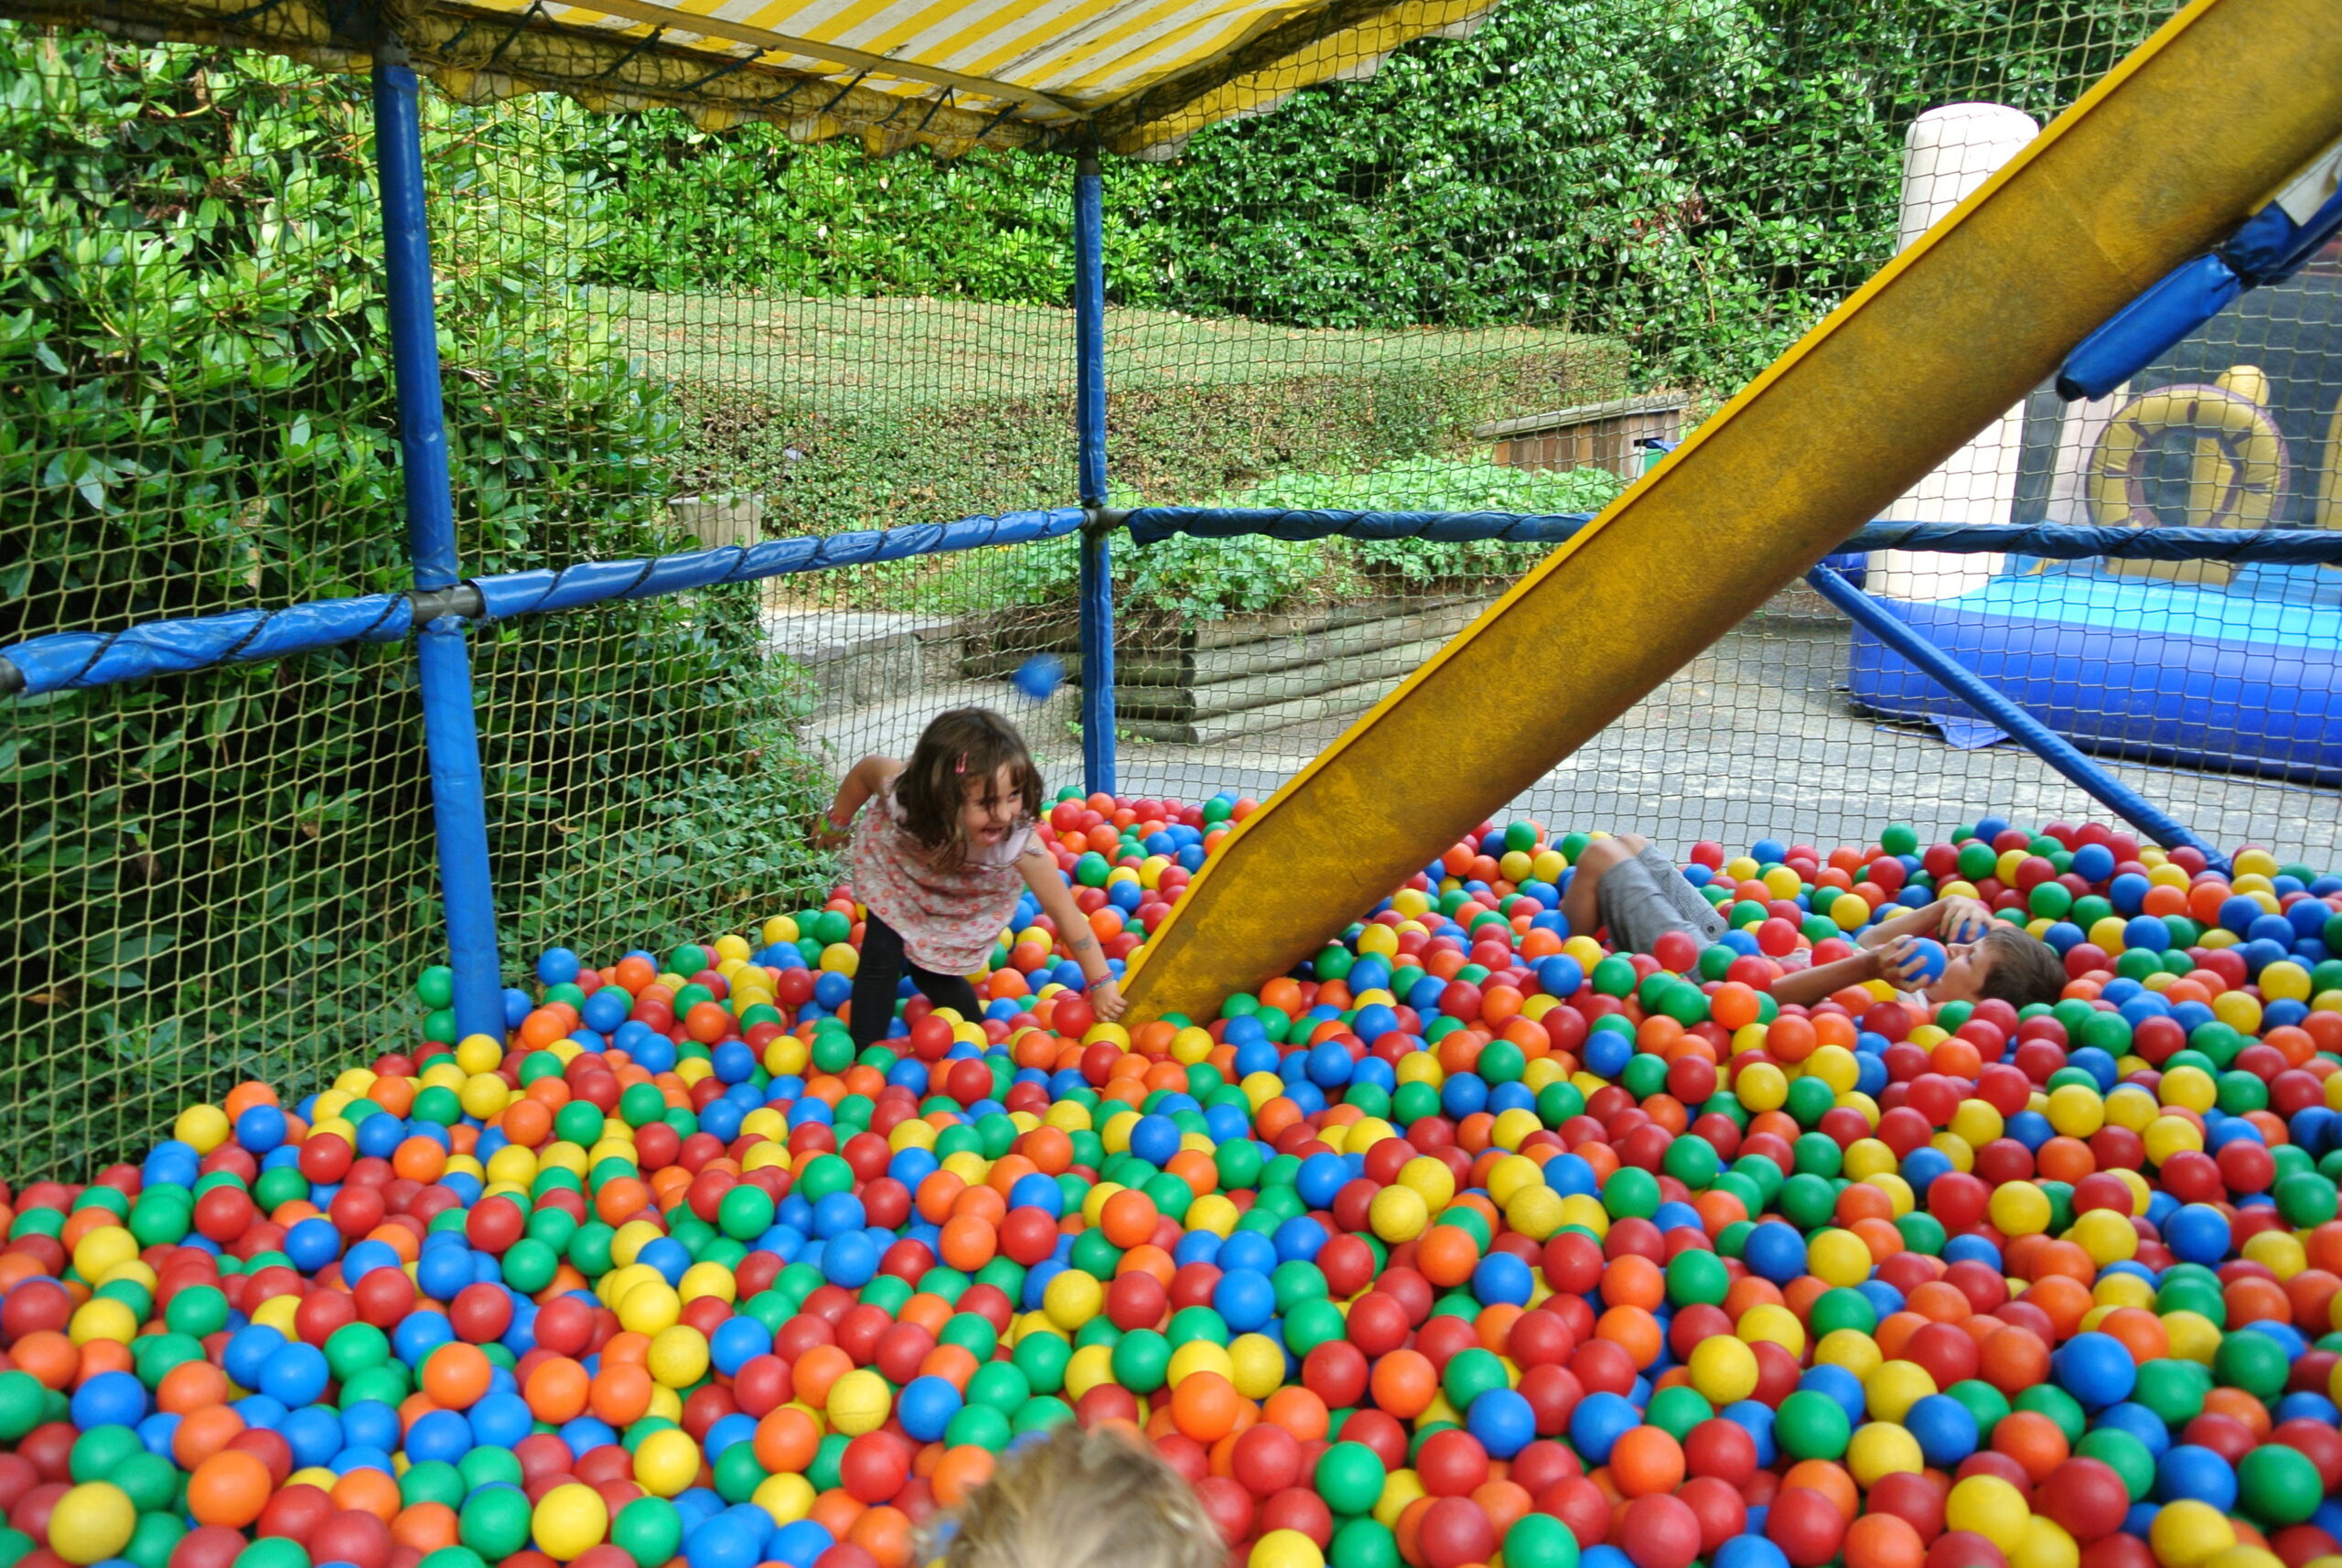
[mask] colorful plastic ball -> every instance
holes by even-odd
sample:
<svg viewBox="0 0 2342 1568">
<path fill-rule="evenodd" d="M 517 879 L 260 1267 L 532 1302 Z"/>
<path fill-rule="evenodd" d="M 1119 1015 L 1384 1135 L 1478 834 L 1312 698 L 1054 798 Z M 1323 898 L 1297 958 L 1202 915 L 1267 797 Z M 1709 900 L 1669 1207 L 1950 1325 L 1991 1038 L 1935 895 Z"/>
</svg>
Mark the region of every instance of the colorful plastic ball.
<svg viewBox="0 0 2342 1568">
<path fill-rule="evenodd" d="M 2240 1503 L 2247 1514 L 2272 1526 L 2296 1524 L 2309 1519 L 2324 1499 L 2328 1486 L 2315 1462 L 2301 1450 L 2281 1444 L 2264 1444 L 2246 1454 L 2236 1465 Z"/>
<path fill-rule="evenodd" d="M 1793 1568 L 1820 1568 L 1839 1555 L 1848 1523 L 1836 1500 L 1811 1487 L 1790 1487 L 1778 1493 L 1768 1507 L 1765 1533 L 1779 1548 Z"/>
<path fill-rule="evenodd" d="M 1619 1526 L 1625 1552 L 1635 1568 L 1688 1568 L 1699 1553 L 1703 1539 L 1698 1517 L 1687 1504 L 1671 1495 L 1653 1494 L 1637 1498 L 1627 1506 Z"/>
<path fill-rule="evenodd" d="M 2149 1542 L 2158 1562 L 2167 1568 L 2197 1568 L 2237 1543 L 2235 1530 L 2226 1515 L 2208 1503 L 2184 1500 L 2166 1503 L 2155 1513 L 2149 1530 Z"/>
<path fill-rule="evenodd" d="M 611 1520 L 606 1499 L 594 1487 L 578 1482 L 553 1487 L 537 1501 L 532 1516 L 531 1533 L 538 1548 L 559 1563 L 571 1563 L 605 1540 Z"/>
<path fill-rule="evenodd" d="M 1057 657 L 1037 653 L 1019 664 L 1011 680 L 1018 693 L 1027 700 L 1037 703 L 1046 701 L 1057 692 L 1064 678 L 1064 664 Z M 1261 1568 L 1292 1568 L 1287 1563 L 1262 1564 Z"/>
<path fill-rule="evenodd" d="M 119 1556 L 129 1544 L 138 1524 L 138 1511 L 127 1493 L 108 1480 L 91 1480 L 70 1488 L 56 1500 L 48 1520 L 48 1537 L 50 1549 L 70 1564 L 85 1565 Z"/>
</svg>

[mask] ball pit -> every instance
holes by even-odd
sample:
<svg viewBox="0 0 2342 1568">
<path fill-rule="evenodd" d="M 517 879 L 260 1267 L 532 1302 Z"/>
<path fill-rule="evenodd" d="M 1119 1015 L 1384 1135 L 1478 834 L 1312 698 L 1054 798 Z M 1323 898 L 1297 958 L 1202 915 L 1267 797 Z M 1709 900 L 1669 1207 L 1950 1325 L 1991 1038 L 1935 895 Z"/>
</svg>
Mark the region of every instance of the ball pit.
<svg viewBox="0 0 2342 1568">
<path fill-rule="evenodd" d="M 1727 916 L 1722 942 L 1619 955 L 1562 925 L 1559 891 L 1585 836 L 1488 823 L 1305 966 L 1204 1019 L 1101 1024 L 1036 906 L 1004 932 L 972 1020 L 908 999 L 895 1037 L 858 1058 L 843 1025 L 859 936 L 849 894 L 761 928 L 593 968 L 556 948 L 508 1001 L 509 1037 L 454 1038 L 446 972 L 424 975 L 424 1039 L 290 1105 L 260 1082 L 188 1109 L 142 1164 L 0 1195 L 0 1568 L 906 1568 L 919 1527 L 982 1485 L 1002 1450 L 1066 1422 L 1124 1427 L 1189 1478 L 1237 1563 L 1273 1568 L 2342 1568 L 2342 880 L 2244 850 L 2228 877 L 2097 825 L 2026 831 L 1989 819 L 1932 846 L 1898 825 L 1867 846 L 1697 845 L 1688 873 Z M 1861 986 L 1809 1008 L 1775 1005 L 1767 983 L 1944 892 L 1966 892 L 2056 947 L 2070 980 L 2055 1005 L 1925 1002 Z M 1249 803 L 1064 798 L 1043 832 L 1112 961 L 1127 960 Z"/>
</svg>

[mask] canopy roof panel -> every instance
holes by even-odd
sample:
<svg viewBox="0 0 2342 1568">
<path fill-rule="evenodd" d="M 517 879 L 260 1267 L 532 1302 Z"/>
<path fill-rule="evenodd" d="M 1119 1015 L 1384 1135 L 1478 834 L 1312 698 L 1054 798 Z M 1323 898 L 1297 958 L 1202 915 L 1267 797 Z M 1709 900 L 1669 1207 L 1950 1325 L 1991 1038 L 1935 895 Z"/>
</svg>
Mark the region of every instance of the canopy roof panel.
<svg viewBox="0 0 2342 1568">
<path fill-rule="evenodd" d="M 600 113 L 662 106 L 683 109 L 711 130 L 755 118 L 779 124 L 800 142 L 854 134 L 879 154 L 919 141 L 951 155 L 977 146 L 1061 146 L 1090 138 L 1111 152 L 1164 157 L 1207 124 L 1265 112 L 1304 86 L 1370 73 L 1393 49 L 1416 38 L 1468 31 L 1495 0 L 387 0 L 378 8 L 350 0 L 0 0 L 0 16 L 107 30 L 126 38 L 254 47 L 338 69 L 363 68 L 378 38 L 396 38 L 417 70 L 462 100 L 482 102 L 539 91 L 563 91 Z"/>
</svg>

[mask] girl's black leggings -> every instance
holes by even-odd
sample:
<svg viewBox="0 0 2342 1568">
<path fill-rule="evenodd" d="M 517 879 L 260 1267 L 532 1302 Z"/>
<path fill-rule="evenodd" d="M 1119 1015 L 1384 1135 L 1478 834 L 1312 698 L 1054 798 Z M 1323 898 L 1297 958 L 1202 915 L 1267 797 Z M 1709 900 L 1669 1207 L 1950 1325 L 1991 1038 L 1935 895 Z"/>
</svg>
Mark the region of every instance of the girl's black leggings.
<svg viewBox="0 0 2342 1568">
<path fill-rule="evenodd" d="M 851 1035 L 858 1050 L 886 1038 L 894 1015 L 898 982 L 907 968 L 919 992 L 940 1007 L 951 1007 L 971 1023 L 981 1019 L 982 1010 L 972 986 L 964 977 L 931 972 L 908 960 L 901 936 L 872 912 L 865 916 L 865 929 L 852 994 Z"/>
</svg>

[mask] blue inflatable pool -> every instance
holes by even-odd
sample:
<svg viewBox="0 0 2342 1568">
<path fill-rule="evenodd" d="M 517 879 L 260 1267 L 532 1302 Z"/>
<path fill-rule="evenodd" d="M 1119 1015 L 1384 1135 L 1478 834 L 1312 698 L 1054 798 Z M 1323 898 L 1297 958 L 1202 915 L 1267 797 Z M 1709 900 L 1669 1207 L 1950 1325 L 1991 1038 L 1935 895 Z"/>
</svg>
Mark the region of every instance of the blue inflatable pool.
<svg viewBox="0 0 2342 1568">
<path fill-rule="evenodd" d="M 1967 594 L 1933 603 L 1882 599 L 1886 607 L 2083 750 L 2126 758 L 2254 773 L 2325 785 L 2342 783 L 2342 573 L 2299 565 L 2247 566 L 2225 587 L 2111 575 L 2095 564 L 2012 561 L 2010 572 Z M 1850 686 L 1857 706 L 1882 717 L 1938 723 L 1950 734 L 1976 725 L 1977 714 L 1859 627 L 1853 632 Z"/>
</svg>

